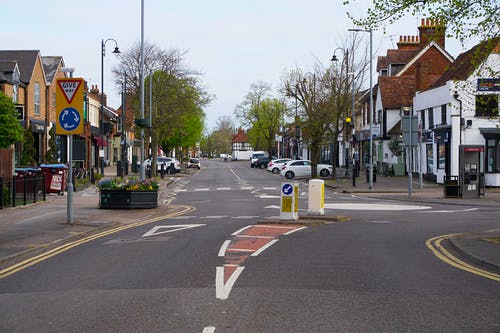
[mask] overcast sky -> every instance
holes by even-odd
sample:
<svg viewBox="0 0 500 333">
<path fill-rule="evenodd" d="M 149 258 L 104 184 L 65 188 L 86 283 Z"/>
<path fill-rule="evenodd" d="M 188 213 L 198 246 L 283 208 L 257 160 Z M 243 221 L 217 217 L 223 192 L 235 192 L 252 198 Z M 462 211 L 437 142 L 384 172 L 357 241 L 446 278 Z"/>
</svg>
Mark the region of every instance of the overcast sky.
<svg viewBox="0 0 500 333">
<path fill-rule="evenodd" d="M 232 116 L 235 106 L 241 102 L 248 91 L 252 82 L 264 81 L 278 87 L 282 73 L 288 69 L 299 67 L 305 71 L 311 70 L 317 59 L 327 65 L 334 49 L 342 44 L 348 33 L 346 29 L 354 27 L 345 14 L 347 10 L 353 11 L 359 16 L 363 16 L 368 1 L 358 0 L 356 6 L 344 7 L 341 0 L 146 0 L 144 17 L 145 39 L 165 49 L 175 48 L 187 52 L 186 64 L 192 68 L 203 72 L 203 82 L 209 93 L 215 95 L 215 100 L 205 109 L 207 128 L 213 128 L 219 117 L 225 115 Z M 83 1 L 39 0 L 10 1 L 0 0 L 2 16 L 2 28 L 0 32 L 0 50 L 40 50 L 43 56 L 62 56 L 67 67 L 75 67 L 74 77 L 83 77 L 91 85 L 100 85 L 101 51 L 101 39 L 114 38 L 122 51 L 129 49 L 141 38 L 141 0 L 87 0 Z M 374 32 L 374 49 L 385 55 L 386 49 L 394 47 L 400 35 L 418 35 L 419 18 L 406 18 L 395 26 L 388 26 L 385 35 L 380 32 Z M 105 72 L 105 92 L 108 96 L 108 105 L 117 109 L 120 105 L 120 96 L 111 76 L 111 69 L 117 62 L 113 54 L 114 42 L 106 43 Z M 455 58 L 462 50 L 454 40 L 447 40 L 447 49 Z"/>
</svg>

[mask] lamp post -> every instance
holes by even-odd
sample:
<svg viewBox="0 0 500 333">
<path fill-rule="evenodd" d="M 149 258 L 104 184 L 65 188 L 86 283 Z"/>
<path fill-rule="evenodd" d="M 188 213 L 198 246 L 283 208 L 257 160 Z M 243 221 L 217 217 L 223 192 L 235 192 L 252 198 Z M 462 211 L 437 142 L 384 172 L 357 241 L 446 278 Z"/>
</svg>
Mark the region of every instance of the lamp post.
<svg viewBox="0 0 500 333">
<path fill-rule="evenodd" d="M 101 41 L 101 83 L 100 116 L 99 126 L 100 132 L 100 137 L 101 147 L 103 147 L 104 140 L 103 137 L 103 128 L 104 120 L 103 122 L 104 108 L 104 65 L 105 47 L 107 42 L 112 41 L 115 43 L 115 47 L 112 53 L 119 54 L 120 52 L 116 40 L 111 38 L 104 40 L 103 38 Z M 99 163 L 101 174 L 104 175 L 104 149 L 100 149 L 99 156 Z"/>
<path fill-rule="evenodd" d="M 356 178 L 356 171 L 355 148 L 354 146 L 355 142 L 355 108 L 354 85 L 354 72 L 348 72 L 348 55 L 349 55 L 348 51 L 338 46 L 334 51 L 331 61 L 339 61 L 335 54 L 337 50 L 343 50 L 346 61 L 346 71 L 348 76 L 352 75 L 351 87 L 352 101 L 352 117 L 350 123 L 352 127 L 352 145 L 351 149 L 352 159 L 352 186 L 355 187 L 356 185 L 355 176 Z"/>
<path fill-rule="evenodd" d="M 373 126 L 372 127 L 373 121 L 373 77 L 372 79 L 373 73 L 373 34 L 372 29 L 360 29 L 357 28 L 353 29 L 348 29 L 348 31 L 357 32 L 368 32 L 370 35 L 370 64 L 369 68 L 370 72 L 369 74 L 370 80 L 370 111 L 369 109 L 370 114 L 369 135 L 369 190 L 372 191 L 373 189 L 373 146 L 372 148 L 373 140 L 373 136 L 372 132 Z"/>
</svg>

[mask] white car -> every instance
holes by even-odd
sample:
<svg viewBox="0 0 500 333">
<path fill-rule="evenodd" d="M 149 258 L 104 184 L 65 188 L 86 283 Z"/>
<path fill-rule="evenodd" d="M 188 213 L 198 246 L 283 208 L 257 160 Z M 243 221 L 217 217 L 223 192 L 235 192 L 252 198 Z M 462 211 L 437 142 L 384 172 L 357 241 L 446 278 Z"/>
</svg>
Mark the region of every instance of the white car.
<svg viewBox="0 0 500 333">
<path fill-rule="evenodd" d="M 312 164 L 310 160 L 295 160 L 287 162 L 284 166 L 283 164 L 280 175 L 288 179 L 292 179 L 296 177 L 311 177 L 311 166 Z M 331 165 L 323 164 L 317 164 L 317 174 L 322 177 L 327 177 L 331 175 L 333 169 Z"/>
<path fill-rule="evenodd" d="M 166 173 L 171 173 L 171 174 L 180 172 L 181 170 L 181 165 L 179 161 L 174 158 L 170 157 L 157 157 L 156 161 L 157 169 L 158 172 L 161 172 L 162 166 L 163 164 L 163 168 Z M 151 159 L 147 159 L 143 162 L 146 168 L 150 168 L 152 163 Z"/>
<path fill-rule="evenodd" d="M 284 158 L 282 159 L 277 159 L 271 160 L 268 164 L 267 169 L 268 171 L 274 173 L 272 174 L 276 174 L 280 173 L 282 166 L 286 163 L 292 160 L 288 158 Z"/>
</svg>

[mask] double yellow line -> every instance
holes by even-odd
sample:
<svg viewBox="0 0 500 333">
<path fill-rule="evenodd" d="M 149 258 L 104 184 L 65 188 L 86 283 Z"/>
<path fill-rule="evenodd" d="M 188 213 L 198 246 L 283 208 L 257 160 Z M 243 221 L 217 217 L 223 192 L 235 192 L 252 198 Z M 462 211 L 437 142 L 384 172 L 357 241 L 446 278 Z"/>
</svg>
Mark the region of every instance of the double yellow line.
<svg viewBox="0 0 500 333">
<path fill-rule="evenodd" d="M 82 244 L 128 229 L 140 226 L 159 221 L 160 220 L 174 217 L 189 213 L 195 210 L 193 206 L 176 205 L 182 209 L 176 212 L 158 217 L 121 226 L 95 234 L 82 238 L 78 240 L 61 245 L 41 254 L 25 260 L 4 269 L 0 271 L 0 280 L 15 273 L 59 254 Z"/>
<path fill-rule="evenodd" d="M 460 234 L 449 234 L 447 235 L 437 236 L 426 241 L 426 245 L 434 254 L 437 257 L 441 260 L 450 265 L 457 268 L 471 273 L 477 275 L 496 281 L 500 281 L 500 275 L 481 269 L 464 262 L 453 255 L 443 247 L 442 242 L 450 238 Z"/>
</svg>

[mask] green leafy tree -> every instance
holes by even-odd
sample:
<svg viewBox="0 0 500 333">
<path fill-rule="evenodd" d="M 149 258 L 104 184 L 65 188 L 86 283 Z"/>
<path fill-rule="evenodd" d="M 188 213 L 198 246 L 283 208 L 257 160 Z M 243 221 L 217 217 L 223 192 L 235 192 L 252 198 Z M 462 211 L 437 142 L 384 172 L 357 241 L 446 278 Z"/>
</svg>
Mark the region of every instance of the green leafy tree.
<svg viewBox="0 0 500 333">
<path fill-rule="evenodd" d="M 47 163 L 58 163 L 57 156 L 56 135 L 55 126 L 52 126 L 51 130 L 49 131 L 49 135 L 50 137 L 48 141 L 48 150 L 46 158 L 47 159 Z"/>
<path fill-rule="evenodd" d="M 34 159 L 35 153 L 36 155 L 36 150 L 34 146 L 34 137 L 32 131 L 32 125 L 30 125 L 30 127 L 26 130 L 24 132 L 23 148 L 21 158 L 20 165 L 25 166 L 36 166 L 36 160 Z"/>
<path fill-rule="evenodd" d="M 13 143 L 19 142 L 23 140 L 23 129 L 19 122 L 17 118 L 17 113 L 15 109 L 15 106 L 11 98 L 7 96 L 2 92 L 0 90 L 0 148 L 9 148 Z"/>
<path fill-rule="evenodd" d="M 478 37 L 482 40 L 494 37 L 499 36 L 500 28 L 499 20 L 500 14 L 500 8 L 498 0 L 456 0 L 452 1 L 432 0 L 372 0 L 372 6 L 366 12 L 366 16 L 361 18 L 356 18 L 350 13 L 349 15 L 355 24 L 368 29 L 375 29 L 387 23 L 392 24 L 408 14 L 415 16 L 425 16 L 436 19 L 448 27 L 450 32 L 447 37 L 453 37 L 459 40 L 464 41 L 474 37 Z M 360 0 L 344 0 L 344 5 L 355 7 L 360 5 L 355 3 Z"/>
</svg>

